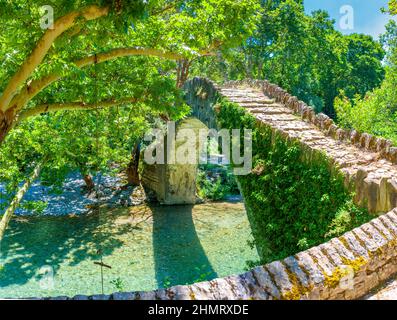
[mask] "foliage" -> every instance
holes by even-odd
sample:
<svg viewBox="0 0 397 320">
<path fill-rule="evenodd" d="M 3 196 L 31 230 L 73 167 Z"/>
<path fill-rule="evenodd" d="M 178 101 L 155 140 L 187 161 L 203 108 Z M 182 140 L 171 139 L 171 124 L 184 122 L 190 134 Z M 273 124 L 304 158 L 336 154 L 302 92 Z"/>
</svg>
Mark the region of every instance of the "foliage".
<svg viewBox="0 0 397 320">
<path fill-rule="evenodd" d="M 197 178 L 198 192 L 199 196 L 205 199 L 211 200 L 215 200 L 215 201 L 224 199 L 227 195 L 239 194 L 238 187 L 234 176 L 230 168 L 226 167 L 211 165 L 203 165 L 199 170 Z"/>
<path fill-rule="evenodd" d="M 22 108 L 22 112 L 33 110 L 40 105 L 77 103 L 95 106 L 92 111 L 80 111 L 44 112 L 40 116 L 18 123 L 0 146 L 0 183 L 6 184 L 6 192 L 0 196 L 9 201 L 15 192 L 16 188 L 32 169 L 32 163 L 45 156 L 51 155 L 41 175 L 42 183 L 53 186 L 58 191 L 65 176 L 72 171 L 80 171 L 82 175 L 93 175 L 99 172 L 107 174 L 114 174 L 115 163 L 119 169 L 125 167 L 130 158 L 133 145 L 158 118 L 177 120 L 183 118 L 189 110 L 182 100 L 182 93 L 176 87 L 175 61 L 168 61 L 146 56 L 120 58 L 79 68 L 75 61 L 121 48 L 159 49 L 163 52 L 171 52 L 186 58 L 193 58 L 201 54 L 214 53 L 221 47 L 233 46 L 252 33 L 257 17 L 258 2 L 254 0 L 232 1 L 206 0 L 202 1 L 160 0 L 151 1 L 135 0 L 55 0 L 30 2 L 25 0 L 8 1 L 0 0 L 0 17 L 3 26 L 0 36 L 0 99 L 10 80 L 31 53 L 46 30 L 41 30 L 42 4 L 54 7 L 55 20 L 73 12 L 77 12 L 91 5 L 110 8 L 109 14 L 87 22 L 81 17 L 76 19 L 75 26 L 61 34 L 54 42 L 42 61 L 24 84 L 29 94 L 31 84 L 56 75 L 58 79 L 38 91 Z M 101 101 L 121 101 L 127 98 L 134 98 L 136 102 L 124 103 L 112 108 L 101 107 Z"/>
<path fill-rule="evenodd" d="M 361 132 L 367 132 L 379 137 L 383 137 L 391 140 L 393 144 L 397 144 L 397 129 L 396 125 L 397 121 L 397 113 L 396 108 L 392 105 L 388 104 L 387 99 L 392 97 L 395 91 L 395 87 L 391 88 L 390 82 L 386 80 L 381 88 L 367 94 L 365 98 L 360 100 L 359 96 L 352 100 L 350 100 L 341 94 L 341 96 L 336 98 L 335 103 L 337 114 L 338 123 L 345 128 L 353 128 Z"/>
<path fill-rule="evenodd" d="M 388 12 L 393 15 L 396 15 L 397 13 L 397 0 L 389 0 L 388 5 Z"/>
<path fill-rule="evenodd" d="M 99 171 L 103 173 L 112 173 L 111 164 L 118 164 L 118 168 L 126 166 L 136 139 L 142 136 L 158 113 L 155 109 L 151 109 L 151 104 L 146 104 L 129 105 L 116 108 L 98 110 L 94 112 L 85 111 L 71 111 L 42 116 L 24 122 L 10 133 L 0 150 L 0 181 L 7 184 L 7 189 L 10 194 L 30 171 L 32 161 L 42 158 L 46 155 L 50 155 L 50 159 L 46 164 L 42 174 L 42 182 L 48 185 L 60 186 L 67 173 L 74 171 L 80 171 L 82 175 L 89 174 L 94 174 Z M 183 116 L 188 110 L 185 106 L 180 105 L 178 113 L 174 113 L 173 117 Z M 165 93 L 161 96 L 174 101 L 177 96 L 169 89 L 169 98 Z M 173 104 L 169 104 L 169 111 L 173 108 Z"/>
<path fill-rule="evenodd" d="M 257 15 L 258 2 L 254 0 L 244 0 L 240 1 L 228 0 L 175 1 L 161 0 L 98 1 L 92 0 L 52 0 L 34 1 L 18 0 L 14 1 L 0 0 L 2 28 L 0 39 L 0 64 L 0 92 L 2 92 L 10 79 L 31 52 L 44 32 L 39 25 L 43 14 L 40 7 L 49 4 L 54 8 L 55 20 L 69 13 L 83 8 L 91 4 L 106 6 L 110 3 L 112 10 L 116 1 L 122 4 L 121 15 L 112 12 L 99 20 L 87 21 L 82 20 L 73 28 L 67 31 L 56 40 L 40 66 L 36 69 L 31 78 L 38 79 L 55 72 L 61 73 L 63 76 L 70 75 L 69 81 L 72 85 L 68 93 L 89 95 L 93 94 L 93 88 L 82 91 L 87 74 L 72 62 L 96 53 L 106 52 L 112 49 L 133 47 L 152 48 L 178 53 L 186 57 L 196 57 L 199 52 L 208 51 L 221 46 L 228 47 L 240 42 L 253 32 Z M 104 81 L 110 91 L 114 90 L 125 95 L 133 91 L 131 87 L 126 87 L 114 79 L 112 82 Z M 128 75 L 123 67 L 118 73 L 108 72 L 109 76 Z M 50 94 L 60 88 L 57 83 L 45 90 Z M 120 29 L 120 19 L 123 25 Z"/>
<path fill-rule="evenodd" d="M 39 215 L 43 213 L 47 207 L 47 203 L 42 201 L 26 201 L 21 205 L 22 209 L 29 210 L 33 212 L 34 214 Z"/>
<path fill-rule="evenodd" d="M 368 91 L 379 86 L 384 76 L 384 69 L 381 63 L 385 53 L 380 43 L 369 36 L 356 34 L 348 35 L 343 35 L 334 28 L 335 21 L 331 20 L 327 12 L 323 11 L 315 11 L 309 15 L 304 12 L 303 0 L 262 0 L 263 11 L 255 33 L 238 47 L 223 53 L 223 57 L 216 57 L 197 64 L 195 74 L 205 73 L 217 81 L 249 78 L 260 79 L 266 79 L 273 83 L 277 84 L 300 99 L 331 116 L 335 115 L 333 103 L 340 90 L 344 90 L 348 97 L 352 98 L 357 94 L 363 96 Z"/>
<path fill-rule="evenodd" d="M 263 263 L 283 258 L 324 242 L 370 220 L 371 216 L 364 210 L 355 207 L 352 203 L 353 195 L 345 191 L 342 173 L 331 173 L 329 161 L 324 154 L 319 154 L 309 163 L 303 160 L 304 151 L 296 140 L 288 141 L 279 134 L 273 134 L 271 128 L 266 126 L 257 126 L 255 118 L 237 105 L 223 101 L 221 105 L 221 110 L 218 118 L 222 128 L 244 128 L 253 130 L 253 165 L 255 173 L 237 177 L 241 186 L 243 195 L 247 205 L 250 209 L 248 213 L 255 241 Z"/>
<path fill-rule="evenodd" d="M 397 144 L 397 94 L 395 89 L 397 85 L 397 25 L 395 21 L 390 21 L 386 28 L 387 32 L 381 38 L 382 42 L 388 50 L 386 58 L 387 67 L 386 68 L 386 75 L 385 79 L 380 87 L 368 92 L 364 98 L 357 96 L 351 99 L 342 91 L 339 96 L 335 99 L 335 107 L 337 114 L 337 119 L 340 125 L 347 128 L 353 128 L 362 132 L 367 132 L 376 136 L 388 138 Z"/>
<path fill-rule="evenodd" d="M 205 271 L 209 268 L 207 267 L 209 266 L 203 265 L 200 267 L 195 267 L 194 269 L 197 274 L 198 274 L 198 278 L 193 281 L 190 282 L 192 283 L 186 283 L 186 285 L 189 285 L 195 283 L 199 283 L 201 282 L 210 280 L 213 275 L 213 272 Z"/>
</svg>

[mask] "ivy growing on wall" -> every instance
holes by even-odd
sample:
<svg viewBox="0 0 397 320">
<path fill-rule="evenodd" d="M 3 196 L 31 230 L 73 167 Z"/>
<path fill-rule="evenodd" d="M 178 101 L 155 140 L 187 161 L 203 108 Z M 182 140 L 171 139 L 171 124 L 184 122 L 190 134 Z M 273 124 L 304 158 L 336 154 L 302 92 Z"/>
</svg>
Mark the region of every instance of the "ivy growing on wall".
<svg viewBox="0 0 397 320">
<path fill-rule="evenodd" d="M 330 163 L 326 156 L 320 153 L 310 160 L 306 160 L 308 155 L 298 141 L 287 139 L 278 133 L 274 133 L 269 126 L 257 123 L 256 119 L 243 108 L 224 100 L 219 103 L 218 123 L 221 128 L 231 129 L 244 128 L 253 130 L 253 169 L 251 174 L 237 177 L 245 202 L 256 246 L 263 264 L 289 256 L 325 242 L 350 230 L 372 219 L 366 210 L 356 207 L 353 203 L 353 195 L 345 189 L 342 174 L 336 170 L 331 171 Z"/>
</svg>

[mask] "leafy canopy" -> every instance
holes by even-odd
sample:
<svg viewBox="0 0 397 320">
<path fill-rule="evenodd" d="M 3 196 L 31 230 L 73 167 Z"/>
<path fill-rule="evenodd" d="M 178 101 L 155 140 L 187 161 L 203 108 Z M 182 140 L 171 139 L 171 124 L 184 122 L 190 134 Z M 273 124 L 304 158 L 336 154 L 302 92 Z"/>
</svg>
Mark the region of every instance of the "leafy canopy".
<svg viewBox="0 0 397 320">
<path fill-rule="evenodd" d="M 253 36 L 236 48 L 229 51 L 224 59 L 212 58 L 211 63 L 203 62 L 209 76 L 218 80 L 251 78 L 260 79 L 266 79 L 281 86 L 292 94 L 331 116 L 335 115 L 333 103 L 341 88 L 352 99 L 356 93 L 363 97 L 367 91 L 379 86 L 384 77 L 384 70 L 382 63 L 384 52 L 380 43 L 373 40 L 370 36 L 357 34 L 349 35 L 343 35 L 334 28 L 335 21 L 330 18 L 328 13 L 324 11 L 315 11 L 309 15 L 305 13 L 303 0 L 262 0 L 263 13 Z M 196 69 L 197 74 L 203 73 L 203 65 L 198 65 Z"/>
<path fill-rule="evenodd" d="M 134 144 L 150 126 L 154 126 L 160 117 L 177 120 L 185 116 L 189 111 L 182 98 L 180 90 L 176 88 L 176 60 L 191 59 L 212 54 L 240 43 L 252 33 L 258 18 L 259 3 L 255 0 L 195 0 L 179 1 L 155 0 L 151 1 L 135 0 L 126 1 L 60 0 L 31 1 L 25 0 L 0 0 L 0 16 L 3 26 L 0 32 L 0 98 L 4 97 L 13 77 L 20 72 L 22 66 L 36 50 L 41 50 L 43 45 L 39 40 L 49 32 L 40 28 L 40 20 L 44 13 L 40 6 L 50 5 L 54 8 L 55 24 L 66 16 L 77 13 L 74 23 L 51 43 L 42 60 L 18 87 L 12 100 L 17 106 L 13 127 L 0 147 L 0 181 L 7 183 L 7 197 L 11 196 L 20 182 L 32 169 L 34 164 L 48 154 L 50 158 L 43 169 L 42 178 L 50 184 L 59 184 L 68 172 L 78 170 L 82 173 L 108 172 L 111 163 L 118 163 L 122 168 L 128 161 Z M 101 14 L 89 19 L 80 13 L 88 8 Z M 12 109 L 14 105 L 10 102 L 2 111 Z M 128 49 L 132 51 L 121 56 L 119 51 Z M 83 62 L 91 59 L 89 64 Z"/>
</svg>

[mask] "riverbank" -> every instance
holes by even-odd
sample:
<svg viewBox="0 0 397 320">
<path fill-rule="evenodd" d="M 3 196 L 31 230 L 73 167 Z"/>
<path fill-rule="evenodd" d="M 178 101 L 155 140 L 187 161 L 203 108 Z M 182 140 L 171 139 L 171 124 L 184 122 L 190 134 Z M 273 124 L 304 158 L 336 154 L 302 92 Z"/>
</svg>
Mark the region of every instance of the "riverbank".
<svg viewBox="0 0 397 320">
<path fill-rule="evenodd" d="M 15 214 L 18 216 L 26 216 L 38 214 L 28 208 L 24 208 L 24 204 L 34 201 L 38 201 L 46 203 L 44 210 L 39 214 L 45 216 L 54 216 L 83 215 L 92 211 L 93 207 L 100 205 L 106 205 L 107 208 L 137 206 L 144 203 L 146 199 L 143 189 L 140 187 L 134 187 L 122 188 L 123 184 L 123 180 L 116 176 L 98 176 L 94 178 L 96 185 L 96 191 L 89 193 L 85 191 L 85 183 L 80 174 L 76 173 L 71 173 L 65 180 L 61 189 L 55 192 L 53 188 L 42 185 L 40 181 L 36 181 L 28 191 L 25 196 L 21 207 L 16 210 Z M 4 186 L 0 185 L 0 195 L 4 190 Z M 0 204 L 3 203 L 0 196 Z"/>
</svg>

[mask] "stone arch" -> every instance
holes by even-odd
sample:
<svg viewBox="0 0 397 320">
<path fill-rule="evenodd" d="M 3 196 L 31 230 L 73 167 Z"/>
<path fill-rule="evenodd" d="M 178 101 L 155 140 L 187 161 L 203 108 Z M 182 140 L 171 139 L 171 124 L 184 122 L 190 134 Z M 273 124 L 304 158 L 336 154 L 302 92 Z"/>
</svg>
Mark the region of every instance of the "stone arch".
<svg viewBox="0 0 397 320">
<path fill-rule="evenodd" d="M 145 189 L 155 196 L 160 203 L 164 205 L 195 204 L 198 199 L 196 195 L 196 184 L 198 168 L 198 158 L 195 164 L 165 164 L 145 165 L 142 177 L 142 182 Z M 185 83 L 184 88 L 186 102 L 191 108 L 191 115 L 186 119 L 182 120 L 176 124 L 176 135 L 183 130 L 190 129 L 195 131 L 198 137 L 198 130 L 203 129 L 217 129 L 216 112 L 216 104 L 220 96 L 217 86 L 208 79 L 200 78 L 195 78 Z M 183 142 L 177 137 L 175 141 L 177 145 Z M 169 137 L 166 137 L 165 144 L 166 144 Z M 195 147 L 199 150 L 199 146 Z"/>
</svg>

